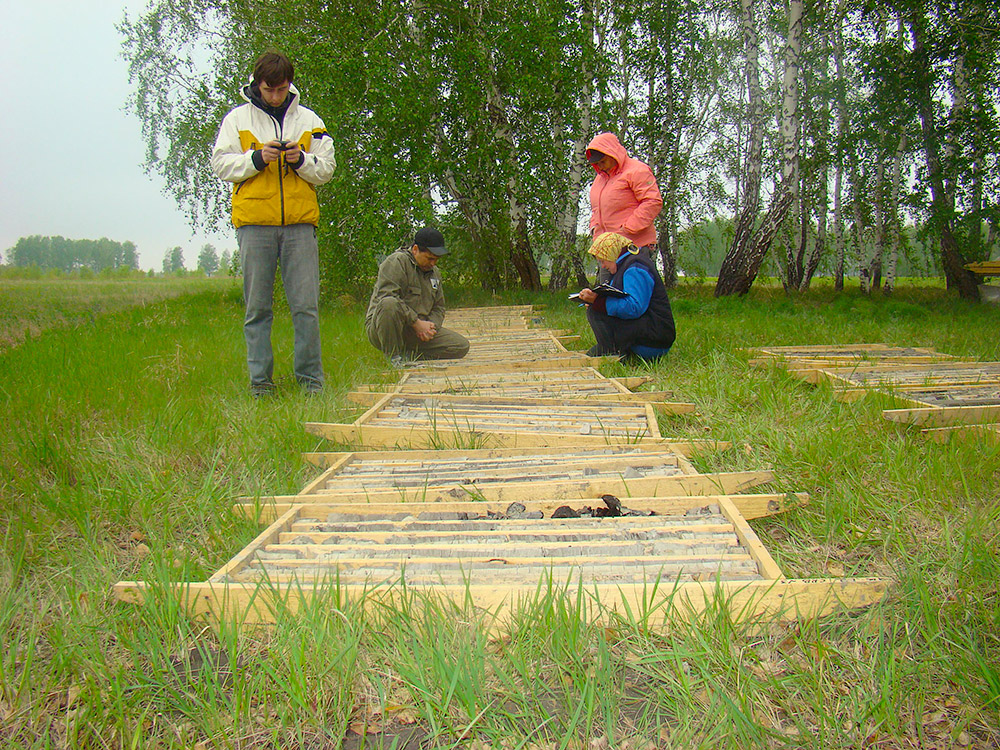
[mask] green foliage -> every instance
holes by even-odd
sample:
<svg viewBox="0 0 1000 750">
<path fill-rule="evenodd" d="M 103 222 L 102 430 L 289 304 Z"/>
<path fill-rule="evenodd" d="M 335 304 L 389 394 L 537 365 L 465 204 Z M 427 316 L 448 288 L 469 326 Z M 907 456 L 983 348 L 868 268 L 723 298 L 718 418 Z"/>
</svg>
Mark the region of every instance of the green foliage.
<svg viewBox="0 0 1000 750">
<path fill-rule="evenodd" d="M 213 275 L 220 267 L 220 260 L 217 252 L 214 246 L 210 243 L 203 246 L 199 254 L 197 268 L 208 276 Z"/>
<path fill-rule="evenodd" d="M 205 158 L 224 113 L 241 102 L 236 94 L 260 51 L 278 45 L 296 61 L 303 102 L 322 115 L 335 141 L 339 168 L 331 184 L 319 189 L 323 287 L 354 294 L 372 283 L 378 258 L 398 247 L 424 222 L 444 225 L 462 253 L 460 277 L 492 290 L 526 283 L 515 257 L 529 268 L 579 252 L 565 236 L 564 216 L 576 217 L 568 175 L 579 165 L 578 144 L 604 129 L 616 131 L 632 154 L 652 164 L 666 202 L 657 224 L 666 256 L 684 257 L 689 275 L 710 276 L 718 269 L 716 240 L 699 237 L 717 215 L 731 216 L 747 199 L 732 192 L 742 182 L 747 138 L 746 74 L 738 7 L 707 6 L 684 0 L 599 4 L 589 0 L 448 3 L 291 0 L 259 6 L 210 0 L 203 2 L 156 2 L 120 25 L 133 88 L 129 106 L 141 119 L 148 163 L 196 224 L 217 225 L 228 214 L 228 188 L 212 176 Z M 843 172 L 842 218 L 850 273 L 877 257 L 879 215 L 888 234 L 898 225 L 906 235 L 896 275 L 940 274 L 940 244 L 936 235 L 915 243 L 909 226 L 937 225 L 928 200 L 929 177 L 915 90 L 924 83 L 911 57 L 910 21 L 922 18 L 929 34 L 934 116 L 928 131 L 941 137 L 953 233 L 967 259 L 987 257 L 998 223 L 998 155 L 996 8 L 976 2 L 953 13 L 931 3 L 874 9 L 850 4 L 817 6 L 806 13 L 802 67 L 802 211 L 806 213 L 804 246 L 790 227 L 760 271 L 767 276 L 786 275 L 785 253 L 812 252 L 820 216 L 830 212 L 833 170 Z M 757 7 L 765 109 L 777 108 L 787 5 L 771 2 Z M 764 135 L 763 191 L 770 190 L 781 166 L 778 134 L 770 128 Z M 901 143 L 901 206 L 890 212 L 890 165 Z M 832 222 L 828 222 L 818 273 L 833 273 Z"/>
<path fill-rule="evenodd" d="M 694 224 L 680 234 L 677 267 L 681 274 L 701 281 L 717 275 L 731 243 L 733 231 L 733 223 L 730 219 L 718 217 L 713 220 Z M 897 273 L 899 277 L 920 278 L 941 277 L 940 261 L 934 248 L 928 245 L 927 237 L 922 239 L 916 228 L 907 225 L 902 232 L 902 252 L 898 260 Z M 775 242 L 775 254 L 766 258 L 762 268 L 762 275 L 773 277 L 780 276 L 776 259 L 784 256 L 783 237 Z M 827 254 L 821 260 L 818 267 L 818 276 L 833 276 L 835 258 Z M 852 258 L 847 265 L 847 273 L 853 276 L 858 274 L 858 265 Z M 866 241 L 863 247 L 865 253 L 872 253 L 871 243 Z M 810 231 L 809 236 L 810 241 L 815 240 L 815 231 Z"/>
<path fill-rule="evenodd" d="M 165 250 L 162 266 L 162 270 L 164 274 L 182 274 L 185 268 L 184 265 L 183 250 L 179 245 Z"/>
<path fill-rule="evenodd" d="M 6 253 L 7 265 L 21 268 L 34 267 L 41 269 L 68 272 L 86 269 L 97 272 L 107 269 L 138 269 L 137 247 L 131 241 L 119 242 L 103 238 L 99 240 L 71 240 L 58 236 L 52 237 L 35 235 L 21 238 Z"/>
</svg>

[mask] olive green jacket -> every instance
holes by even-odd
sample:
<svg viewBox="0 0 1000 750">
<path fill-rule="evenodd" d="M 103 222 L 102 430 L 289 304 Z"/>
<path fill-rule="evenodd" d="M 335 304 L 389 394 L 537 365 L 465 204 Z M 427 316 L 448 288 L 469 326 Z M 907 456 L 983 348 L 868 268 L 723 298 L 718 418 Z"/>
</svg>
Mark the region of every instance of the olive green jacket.
<svg viewBox="0 0 1000 750">
<path fill-rule="evenodd" d="M 444 298 L 440 275 L 437 268 L 425 272 L 418 267 L 409 247 L 392 252 L 380 265 L 376 282 L 366 314 L 366 327 L 370 327 L 379 301 L 386 297 L 396 297 L 409 309 L 405 312 L 406 324 L 412 326 L 418 319 L 429 320 L 438 328 L 442 326 L 445 314 Z"/>
</svg>

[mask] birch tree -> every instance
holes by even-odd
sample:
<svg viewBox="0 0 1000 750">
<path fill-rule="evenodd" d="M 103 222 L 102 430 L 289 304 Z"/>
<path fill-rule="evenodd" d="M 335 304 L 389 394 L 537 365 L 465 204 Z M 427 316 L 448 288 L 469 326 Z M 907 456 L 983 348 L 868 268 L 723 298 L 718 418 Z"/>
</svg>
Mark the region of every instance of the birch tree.
<svg viewBox="0 0 1000 750">
<path fill-rule="evenodd" d="M 781 134 L 782 148 L 782 178 L 774 193 L 768 210 L 742 253 L 728 253 L 722 265 L 715 290 L 715 296 L 747 293 L 756 277 L 763 259 L 795 199 L 798 177 L 799 137 L 798 96 L 802 24 L 804 5 L 802 0 L 791 0 L 788 13 L 788 31 L 784 57 L 784 72 L 782 82 Z"/>
<path fill-rule="evenodd" d="M 968 299 L 978 299 L 977 281 L 975 276 L 964 268 L 965 260 L 958 246 L 952 228 L 953 209 L 950 204 L 941 159 L 941 147 L 936 125 L 932 92 L 935 81 L 928 46 L 927 20 L 921 7 L 913 7 L 907 20 L 912 40 L 912 58 L 911 81 L 919 112 L 923 145 L 926 162 L 928 183 L 931 195 L 931 212 L 930 221 L 938 236 L 942 261 L 949 287 L 956 287 L 961 297 Z"/>
</svg>

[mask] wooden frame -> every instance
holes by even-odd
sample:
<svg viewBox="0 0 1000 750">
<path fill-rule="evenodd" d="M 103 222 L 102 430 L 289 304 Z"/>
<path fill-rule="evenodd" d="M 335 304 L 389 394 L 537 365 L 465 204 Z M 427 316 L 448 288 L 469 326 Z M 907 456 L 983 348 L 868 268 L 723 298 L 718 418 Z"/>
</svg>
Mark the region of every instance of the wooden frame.
<svg viewBox="0 0 1000 750">
<path fill-rule="evenodd" d="M 880 393 L 910 407 L 883 411 L 883 415 L 888 421 L 923 426 L 925 433 L 937 440 L 947 440 L 951 435 L 963 433 L 994 441 L 1000 433 L 1000 361 L 964 361 L 939 353 L 917 348 L 908 349 L 903 355 L 882 344 L 852 346 L 858 351 L 850 352 L 859 358 L 847 367 L 838 362 L 847 353 L 844 347 L 778 347 L 756 350 L 765 357 L 755 362 L 778 362 L 794 375 L 814 384 L 826 383 L 833 387 L 835 399 L 851 402 L 873 392 Z M 862 356 L 869 360 L 879 360 L 875 363 L 862 361 Z"/>
<path fill-rule="evenodd" d="M 867 606 L 881 599 L 889 585 L 883 579 L 787 579 L 749 526 L 741 509 L 771 515 L 775 495 L 763 507 L 760 500 L 724 495 L 699 498 L 681 497 L 649 499 L 659 512 L 676 515 L 613 519 L 541 519 L 526 533 L 555 538 L 566 532 L 589 539 L 575 555 L 572 543 L 543 542 L 541 558 L 528 543 L 504 545 L 503 560 L 438 557 L 433 539 L 455 540 L 448 530 L 455 522 L 442 519 L 447 513 L 480 512 L 490 504 L 463 502 L 433 505 L 432 518 L 421 523 L 428 542 L 407 548 L 420 550 L 398 566 L 399 575 L 366 580 L 367 558 L 352 558 L 353 547 L 342 548 L 336 564 L 324 567 L 322 554 L 331 538 L 339 542 L 352 524 L 358 524 L 363 546 L 377 545 L 412 527 L 414 514 L 421 512 L 408 505 L 292 504 L 249 545 L 204 583 L 179 584 L 166 593 L 178 597 L 190 612 L 218 618 L 239 617 L 244 623 L 273 622 L 285 608 L 290 612 L 331 597 L 374 604 L 392 603 L 404 588 L 451 601 L 502 623 L 544 586 L 548 575 L 554 583 L 576 586 L 603 611 L 647 613 L 651 627 L 696 614 L 725 601 L 736 620 L 787 619 L 822 616 L 839 607 Z M 701 512 L 715 504 L 719 509 L 700 526 L 713 538 L 735 535 L 743 552 L 698 560 L 701 541 L 680 542 L 680 554 L 666 556 L 694 573 L 672 577 L 659 574 L 664 565 L 651 559 L 602 555 L 602 546 L 613 549 L 619 540 L 603 541 L 618 525 L 647 530 L 651 545 L 688 520 L 691 510 Z M 139 602 L 163 592 L 140 582 L 121 581 L 113 593 L 122 601 Z M 573 553 L 575 562 L 548 566 L 549 574 L 536 574 L 552 561 L 553 550 Z M 527 503 L 526 511 L 550 513 L 557 501 Z M 753 579 L 725 577 L 722 566 L 713 572 L 714 561 Z M 364 518 L 380 519 L 375 532 L 363 532 Z M 310 528 L 323 528 L 320 518 L 340 531 L 311 533 Z M 403 553 L 388 549 L 379 566 Z M 421 566 L 441 569 L 440 575 L 420 572 Z M 505 582 L 494 582 L 499 569 L 506 570 Z M 717 516 L 726 520 L 729 532 L 713 519 Z M 490 530 L 505 523 L 484 521 Z M 478 548 L 467 545 L 461 548 L 465 555 Z M 511 565 L 522 566 L 522 577 Z"/>
<path fill-rule="evenodd" d="M 890 421 L 922 427 L 922 432 L 937 441 L 945 441 L 955 434 L 980 438 L 996 443 L 1000 442 L 1000 403 L 995 405 L 975 406 L 936 407 L 884 410 L 883 417 Z"/>
<path fill-rule="evenodd" d="M 449 393 L 437 394 L 466 403 L 490 403 L 498 398 L 516 400 L 519 404 L 539 406 L 560 405 L 577 405 L 581 407 L 593 406 L 595 401 L 604 398 L 612 398 L 613 402 L 623 404 L 631 402 L 638 402 L 651 404 L 656 412 L 670 416 L 695 412 L 694 403 L 659 401 L 649 397 L 654 394 L 643 394 L 623 393 L 612 388 L 608 391 L 593 393 L 587 398 L 564 395 L 513 396 L 506 393 L 499 395 L 492 393 L 488 395 L 457 395 Z M 379 402 L 380 398 L 389 395 L 417 395 L 416 391 L 389 390 L 381 392 L 373 391 L 352 391 L 347 394 L 348 400 L 363 406 L 371 406 Z M 567 388 L 565 394 L 574 393 Z"/>
<path fill-rule="evenodd" d="M 262 524 L 292 505 L 303 502 L 348 503 L 366 507 L 398 504 L 413 508 L 433 507 L 440 509 L 448 503 L 478 501 L 501 504 L 505 509 L 512 501 L 528 505 L 542 491 L 560 504 L 600 504 L 600 498 L 606 494 L 616 495 L 626 506 L 642 497 L 648 502 L 662 496 L 680 495 L 686 498 L 711 497 L 719 493 L 742 492 L 775 480 L 772 472 L 731 472 L 712 474 L 697 474 L 641 480 L 614 480 L 571 482 L 554 481 L 534 483 L 505 483 L 487 486 L 458 484 L 409 490 L 318 492 L 296 495 L 279 495 L 241 498 L 234 506 L 234 510 L 254 518 Z M 767 495 L 755 496 L 769 508 L 787 508 L 792 498 L 802 498 L 802 495 Z"/>
<path fill-rule="evenodd" d="M 398 384 L 361 389 L 352 396 L 369 407 L 353 424 L 307 423 L 308 432 L 339 442 L 412 449 L 405 451 L 357 451 L 306 454 L 323 472 L 297 495 L 244 499 L 235 508 L 269 525 L 206 581 L 162 586 L 124 580 L 114 587 L 115 597 L 132 603 L 159 596 L 176 597 L 192 614 L 235 619 L 245 624 L 272 622 L 303 607 L 355 602 L 366 605 L 392 604 L 412 593 L 449 600 L 498 624 L 549 586 L 584 596 L 597 616 L 613 611 L 640 616 L 651 628 L 725 602 L 737 620 L 818 617 L 841 607 L 868 606 L 883 597 L 889 583 L 878 578 L 788 580 L 747 521 L 798 507 L 810 499 L 803 493 L 736 494 L 776 479 L 769 470 L 699 474 L 685 457 L 697 450 L 725 445 L 711 441 L 672 440 L 661 435 L 655 414 L 691 411 L 694 405 L 662 403 L 663 394 L 631 394 L 647 378 L 607 379 L 591 367 L 601 359 L 568 352 L 553 332 L 529 328 L 530 307 L 455 311 L 446 324 L 475 338 L 485 359 L 422 363 L 407 370 Z M 498 397 L 489 391 L 505 382 L 528 389 L 543 383 L 567 390 L 559 399 L 549 394 Z M 583 383 L 598 383 L 610 393 L 580 398 Z M 615 508 L 614 495 L 626 513 L 605 519 L 593 509 Z M 451 395 L 456 383 L 477 383 L 473 394 Z M 438 450 L 411 450 L 425 444 Z"/>
<path fill-rule="evenodd" d="M 653 403 L 564 399 L 524 399 L 444 395 L 424 396 L 390 393 L 379 399 L 363 414 L 352 423 L 305 423 L 306 431 L 335 442 L 372 447 L 438 447 L 480 444 L 487 447 L 524 447 L 569 444 L 592 445 L 641 442 L 645 439 L 662 440 Z"/>
<path fill-rule="evenodd" d="M 804 370 L 823 369 L 847 365 L 853 366 L 874 365 L 887 363 L 914 364 L 953 361 L 956 357 L 921 347 L 899 347 L 876 343 L 871 344 L 814 345 L 762 347 L 751 350 L 756 356 L 749 361 L 752 366 L 770 366 L 776 364 L 790 370 Z"/>
<path fill-rule="evenodd" d="M 437 394 L 510 398 L 579 398 L 623 401 L 648 401 L 660 404 L 659 408 L 665 413 L 674 414 L 689 413 L 694 410 L 694 404 L 664 401 L 673 393 L 662 391 L 634 392 L 630 389 L 646 382 L 649 378 L 607 378 L 591 367 L 557 370 L 474 373 L 464 375 L 437 375 L 426 373 L 406 372 L 396 384 L 362 386 L 348 394 L 349 400 L 368 406 L 373 405 L 379 397 L 388 393 L 432 395 Z"/>
</svg>

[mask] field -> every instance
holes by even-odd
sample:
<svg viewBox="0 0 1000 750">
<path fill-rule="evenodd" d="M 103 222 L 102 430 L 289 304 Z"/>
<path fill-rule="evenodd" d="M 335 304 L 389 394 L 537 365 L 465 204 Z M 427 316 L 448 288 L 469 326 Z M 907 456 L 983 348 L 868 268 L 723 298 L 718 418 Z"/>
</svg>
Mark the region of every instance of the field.
<svg viewBox="0 0 1000 750">
<path fill-rule="evenodd" d="M 269 628 L 241 628 L 237 620 L 215 624 L 187 618 L 165 592 L 141 608 L 115 602 L 108 589 L 117 580 L 200 581 L 256 536 L 258 528 L 229 509 L 234 497 L 296 492 L 315 474 L 299 454 L 329 447 L 300 429 L 303 421 L 351 421 L 360 411 L 343 397 L 352 384 L 379 380 L 384 361 L 364 340 L 362 303 L 343 296 L 322 311 L 327 390 L 316 398 L 299 393 L 290 374 L 291 330 L 286 311 L 279 311 L 275 331 L 279 393 L 272 399 L 252 401 L 246 383 L 239 286 L 232 279 L 160 282 L 4 282 L 0 287 L 0 535 L 0 748 L 559 748 L 959 748 L 1000 746 L 1000 449 L 967 439 L 937 444 L 881 419 L 891 400 L 875 394 L 849 405 L 776 369 L 752 369 L 741 346 L 881 342 L 1000 360 L 1000 308 L 959 302 L 939 288 L 900 288 L 891 300 L 817 290 L 795 298 L 761 287 L 744 299 L 713 299 L 710 286 L 687 285 L 671 294 L 680 337 L 668 359 L 647 370 L 659 388 L 698 405 L 695 415 L 660 419 L 664 434 L 731 441 L 733 448 L 695 459 L 702 472 L 774 468 L 778 491 L 809 491 L 811 505 L 753 525 L 783 568 L 795 576 L 883 575 L 894 581 L 889 597 L 876 608 L 793 625 L 734 626 L 723 606 L 693 623 L 653 633 L 640 618 L 617 613 L 591 625 L 598 608 L 583 590 L 548 581 L 499 633 L 472 613 L 407 590 L 398 609 L 368 608 L 330 598 Z M 582 312 L 562 294 L 495 298 L 471 291 L 450 290 L 451 305 L 538 302 L 546 325 L 581 332 L 581 350 L 592 342 Z M 636 371 L 613 364 L 608 375 Z"/>
<path fill-rule="evenodd" d="M 207 288 L 218 282 L 205 279 L 168 278 L 152 279 L 137 278 L 42 281 L 29 279 L 0 279 L 0 350 L 20 343 L 47 329 L 84 325 L 105 314 L 185 294 L 201 287 Z"/>
</svg>

